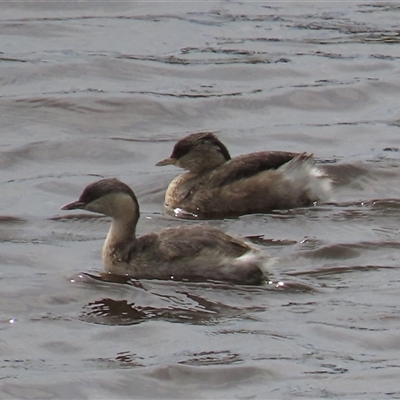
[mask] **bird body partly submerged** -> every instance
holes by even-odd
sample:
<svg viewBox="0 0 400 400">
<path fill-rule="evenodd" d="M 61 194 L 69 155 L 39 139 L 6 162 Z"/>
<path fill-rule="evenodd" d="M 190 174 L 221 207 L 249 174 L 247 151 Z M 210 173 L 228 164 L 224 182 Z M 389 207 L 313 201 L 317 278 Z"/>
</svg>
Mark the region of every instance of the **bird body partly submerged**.
<svg viewBox="0 0 400 400">
<path fill-rule="evenodd" d="M 62 207 L 63 210 L 80 209 L 104 214 L 112 217 L 111 226 L 104 244 L 102 255 L 106 271 L 116 275 L 123 275 L 139 279 L 184 280 L 193 281 L 205 281 L 210 280 L 244 284 L 260 284 L 265 278 L 263 268 L 265 261 L 265 256 L 254 247 L 242 240 L 229 235 L 209 225 L 191 225 L 164 229 L 158 232 L 136 237 L 136 227 L 139 216 L 139 205 L 133 192 L 128 186 L 116 179 L 104 179 L 88 185 L 78 200 Z"/>
<path fill-rule="evenodd" d="M 178 142 L 175 146 L 171 157 L 161 161 L 155 165 L 165 165 L 172 164 L 189 170 L 174 179 L 170 184 L 165 195 L 165 211 L 169 214 L 184 218 L 219 218 L 235 216 L 253 213 L 263 213 L 278 209 L 287 209 L 312 205 L 317 202 L 326 200 L 330 191 L 331 181 L 321 169 L 316 166 L 312 155 L 307 153 L 275 152 L 259 152 L 242 155 L 231 159 L 228 150 L 212 133 L 207 132 L 189 135 Z"/>
</svg>

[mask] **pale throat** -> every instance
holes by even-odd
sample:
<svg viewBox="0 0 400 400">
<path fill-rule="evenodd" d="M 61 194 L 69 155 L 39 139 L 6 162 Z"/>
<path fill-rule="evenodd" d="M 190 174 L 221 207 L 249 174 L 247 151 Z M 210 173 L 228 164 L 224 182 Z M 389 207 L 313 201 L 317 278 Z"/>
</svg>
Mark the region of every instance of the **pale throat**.
<svg viewBox="0 0 400 400">
<path fill-rule="evenodd" d="M 116 247 L 121 243 L 125 243 L 129 241 L 135 241 L 136 225 L 137 221 L 133 219 L 129 220 L 125 218 L 121 218 L 119 219 L 113 219 L 109 230 L 106 238 L 105 245 L 109 246 Z"/>
<path fill-rule="evenodd" d="M 136 206 L 132 201 L 132 200 L 126 197 L 121 197 L 113 209 L 111 225 L 106 238 L 103 248 L 103 255 L 121 251 L 123 253 L 126 248 L 131 246 L 136 239 L 136 227 L 139 217 L 139 211 Z"/>
</svg>

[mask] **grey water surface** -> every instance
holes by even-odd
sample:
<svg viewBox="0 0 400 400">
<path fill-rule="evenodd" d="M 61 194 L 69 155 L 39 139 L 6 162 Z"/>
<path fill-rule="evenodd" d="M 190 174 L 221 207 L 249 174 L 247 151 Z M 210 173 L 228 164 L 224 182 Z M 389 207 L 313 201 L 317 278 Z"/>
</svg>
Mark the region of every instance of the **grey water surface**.
<svg viewBox="0 0 400 400">
<path fill-rule="evenodd" d="M 400 4 L 393 2 L 258 2 L 204 1 L 200 2 L 28 1 L 0 3 L 0 397 L 6 399 L 187 399 L 400 398 L 400 187 L 400 33 Z M 248 236 L 275 259 L 269 282 L 260 287 L 151 281 L 108 282 L 99 278 L 102 271 L 101 250 L 110 219 L 93 214 L 61 212 L 60 206 L 77 198 L 86 184 L 103 177 L 117 177 L 133 187 L 143 211 L 138 228 L 139 234 L 194 221 L 177 221 L 161 213 L 166 186 L 180 171 L 173 167 L 155 167 L 156 162 L 170 155 L 174 143 L 186 134 L 203 130 L 215 131 L 233 155 L 261 150 L 310 151 L 335 179 L 331 202 L 314 207 L 209 222 L 235 235 Z"/>
</svg>

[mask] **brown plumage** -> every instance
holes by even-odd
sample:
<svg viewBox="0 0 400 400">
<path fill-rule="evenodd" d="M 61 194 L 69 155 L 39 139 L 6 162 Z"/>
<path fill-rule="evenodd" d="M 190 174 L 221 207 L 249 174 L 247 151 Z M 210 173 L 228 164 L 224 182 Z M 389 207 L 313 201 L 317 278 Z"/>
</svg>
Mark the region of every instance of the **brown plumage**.
<svg viewBox="0 0 400 400">
<path fill-rule="evenodd" d="M 273 151 L 252 153 L 239 156 L 232 159 L 227 149 L 212 132 L 202 132 L 189 135 L 177 142 L 170 157 L 157 163 L 156 166 L 173 165 L 189 170 L 173 180 L 168 187 L 165 198 L 165 211 L 169 214 L 183 218 L 221 218 L 253 213 L 265 213 L 277 209 L 287 209 L 312 205 L 317 202 L 326 200 L 330 191 L 331 181 L 322 170 L 316 167 L 312 154 Z"/>
<path fill-rule="evenodd" d="M 116 275 L 124 275 L 139 279 L 149 279 L 203 281 L 212 280 L 243 284 L 260 284 L 265 278 L 262 270 L 267 257 L 251 245 L 238 238 L 229 235 L 209 225 L 191 225 L 164 229 L 158 232 L 136 237 L 136 227 L 139 217 L 139 207 L 135 194 L 127 185 L 116 179 L 112 178 L 98 181 L 91 184 L 86 187 L 78 200 L 63 206 L 62 210 L 80 209 L 104 214 L 112 218 L 111 226 L 103 247 L 102 255 L 106 271 Z"/>
</svg>

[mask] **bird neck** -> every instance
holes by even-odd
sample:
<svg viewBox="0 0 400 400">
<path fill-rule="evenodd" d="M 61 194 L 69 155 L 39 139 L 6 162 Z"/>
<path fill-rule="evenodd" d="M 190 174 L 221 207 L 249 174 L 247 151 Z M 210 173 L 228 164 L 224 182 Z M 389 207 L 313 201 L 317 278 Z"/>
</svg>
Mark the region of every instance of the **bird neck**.
<svg viewBox="0 0 400 400">
<path fill-rule="evenodd" d="M 120 243 L 124 243 L 135 240 L 136 236 L 136 229 L 137 219 L 133 218 L 126 218 L 126 216 L 123 218 L 113 218 L 111 224 L 106 240 L 107 244 L 117 248 Z"/>
<path fill-rule="evenodd" d="M 136 230 L 137 218 L 133 218 L 129 219 L 125 218 L 113 218 L 110 228 L 103 246 L 102 255 L 103 261 L 108 272 L 113 272 L 118 265 L 122 265 L 129 264 L 130 255 L 136 244 L 136 237 L 135 232 Z"/>
<path fill-rule="evenodd" d="M 103 247 L 103 253 L 102 251 L 103 260 L 107 266 L 117 263 L 124 262 L 128 262 L 130 254 L 136 243 L 136 227 L 139 217 L 139 212 L 137 204 L 130 199 L 122 196 L 115 203 L 110 216 L 112 215 L 112 222 Z"/>
</svg>

